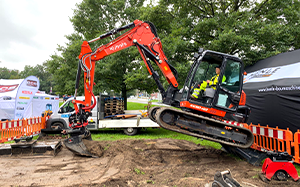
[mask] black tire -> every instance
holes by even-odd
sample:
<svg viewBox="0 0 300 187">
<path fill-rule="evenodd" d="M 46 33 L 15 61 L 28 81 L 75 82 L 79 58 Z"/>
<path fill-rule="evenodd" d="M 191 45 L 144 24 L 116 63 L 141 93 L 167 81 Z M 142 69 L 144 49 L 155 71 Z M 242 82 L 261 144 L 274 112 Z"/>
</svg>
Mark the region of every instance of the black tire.
<svg viewBox="0 0 300 187">
<path fill-rule="evenodd" d="M 51 124 L 50 129 L 55 130 L 61 130 L 65 127 L 64 126 L 61 122 L 55 122 Z"/>
<path fill-rule="evenodd" d="M 280 170 L 276 171 L 276 173 L 274 175 L 275 178 L 280 181 L 287 181 L 288 179 L 288 175 L 286 171 L 282 170 Z"/>
<path fill-rule="evenodd" d="M 124 129 L 123 130 L 126 135 L 133 136 L 137 134 L 138 133 L 138 129 L 136 128 L 129 127 Z"/>
</svg>

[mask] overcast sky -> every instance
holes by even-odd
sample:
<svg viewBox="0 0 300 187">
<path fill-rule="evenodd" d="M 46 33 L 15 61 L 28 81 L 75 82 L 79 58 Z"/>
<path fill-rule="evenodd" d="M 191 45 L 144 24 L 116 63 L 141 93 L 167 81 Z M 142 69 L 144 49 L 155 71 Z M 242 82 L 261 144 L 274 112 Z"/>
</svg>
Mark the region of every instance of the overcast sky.
<svg viewBox="0 0 300 187">
<path fill-rule="evenodd" d="M 38 64 L 41 64 L 50 58 L 50 55 L 54 54 L 58 45 L 64 45 L 67 41 L 64 36 L 74 32 L 71 22 L 69 20 L 73 15 L 73 11 L 76 7 L 75 4 L 80 2 L 83 0 L 0 0 L 0 67 L 5 67 L 9 69 L 16 69 L 22 71 L 25 65 L 34 66 Z"/>
</svg>

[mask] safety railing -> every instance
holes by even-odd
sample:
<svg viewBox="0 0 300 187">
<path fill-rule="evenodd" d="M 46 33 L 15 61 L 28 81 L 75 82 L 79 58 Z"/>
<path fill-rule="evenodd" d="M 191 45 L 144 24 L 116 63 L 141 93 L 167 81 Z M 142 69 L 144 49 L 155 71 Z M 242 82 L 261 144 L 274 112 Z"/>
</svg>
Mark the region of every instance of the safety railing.
<svg viewBox="0 0 300 187">
<path fill-rule="evenodd" d="M 294 142 L 292 144 L 294 148 L 294 159 L 296 163 L 300 164 L 300 151 L 299 153 L 300 149 L 300 130 L 298 130 L 294 135 Z"/>
<path fill-rule="evenodd" d="M 21 138 L 19 137 L 25 136 L 36 135 L 40 133 L 42 129 L 46 128 L 46 120 L 50 117 L 35 117 L 37 118 L 33 118 L 18 120 L 4 121 L 0 122 L 0 143 L 5 143 L 3 142 L 11 141 L 16 138 Z"/>
<path fill-rule="evenodd" d="M 252 124 L 248 125 L 244 123 L 239 123 L 232 121 L 224 120 L 222 121 L 230 124 L 240 126 L 248 129 L 253 132 L 254 138 L 254 142 L 251 147 L 251 148 L 259 151 L 269 151 L 286 152 L 294 157 L 294 162 L 300 164 L 300 130 L 297 132 L 293 134 L 289 129 L 290 128 L 284 129 L 279 129 L 278 127 L 274 128 L 267 126 L 256 125 Z"/>
<path fill-rule="evenodd" d="M 293 134 L 288 128 L 287 130 L 281 129 L 277 128 L 279 127 L 273 128 L 268 126 L 264 126 L 249 124 L 249 128 L 252 132 L 254 136 L 254 142 L 251 148 L 258 150 L 267 150 L 272 151 L 287 152 L 292 155 L 292 150 Z"/>
</svg>

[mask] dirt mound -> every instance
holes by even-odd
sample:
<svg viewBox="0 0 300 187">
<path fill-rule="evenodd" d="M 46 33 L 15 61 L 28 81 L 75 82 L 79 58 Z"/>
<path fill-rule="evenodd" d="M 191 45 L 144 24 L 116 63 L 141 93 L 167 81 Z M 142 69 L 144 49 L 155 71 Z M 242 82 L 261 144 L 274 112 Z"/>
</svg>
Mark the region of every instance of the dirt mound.
<svg viewBox="0 0 300 187">
<path fill-rule="evenodd" d="M 58 134 L 50 135 L 44 134 L 40 134 L 37 140 L 41 141 L 54 140 L 60 140 L 67 139 L 67 135 Z"/>
<path fill-rule="evenodd" d="M 192 186 L 204 186 L 213 181 L 214 176 L 217 171 L 231 170 L 233 176 L 241 185 L 254 187 L 267 186 L 298 186 L 295 182 L 291 181 L 267 184 L 261 181 L 258 176 L 261 168 L 253 166 L 243 161 L 234 158 L 219 150 L 204 147 L 184 140 L 161 139 L 155 140 L 135 140 L 109 141 L 96 142 L 94 141 L 84 142 L 90 151 L 94 151 L 95 154 L 102 155 L 98 158 L 91 158 L 75 156 L 65 148 L 55 157 L 47 158 L 23 158 L 1 157 L 0 162 L 0 167 L 6 170 L 0 170 L 0 180 L 1 186 L 93 186 L 120 187 L 127 186 L 131 187 L 144 186 Z"/>
<path fill-rule="evenodd" d="M 83 142 L 86 147 L 87 147 L 87 151 L 94 155 L 98 157 L 101 157 L 102 156 L 104 152 L 104 148 L 102 147 L 101 142 L 97 141 L 92 141 L 84 139 L 83 138 Z"/>
</svg>

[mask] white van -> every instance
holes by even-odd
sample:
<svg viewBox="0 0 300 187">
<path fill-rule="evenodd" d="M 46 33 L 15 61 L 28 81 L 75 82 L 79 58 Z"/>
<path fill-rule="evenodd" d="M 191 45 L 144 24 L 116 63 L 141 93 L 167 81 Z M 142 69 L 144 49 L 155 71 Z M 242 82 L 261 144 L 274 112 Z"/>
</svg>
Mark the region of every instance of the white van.
<svg viewBox="0 0 300 187">
<path fill-rule="evenodd" d="M 101 95 L 95 97 L 97 102 L 96 106 L 92 110 L 92 116 L 88 117 L 89 125 L 86 127 L 90 130 L 109 129 L 107 128 L 116 129 L 123 129 L 125 134 L 130 135 L 134 135 L 138 133 L 142 128 L 159 128 L 159 125 L 148 118 L 142 118 L 139 111 L 125 111 L 125 114 L 133 114 L 138 116 L 131 118 L 124 119 L 104 118 L 104 107 L 105 99 L 109 96 Z M 69 116 L 75 112 L 74 105 L 71 101 L 75 98 L 71 97 L 59 108 L 58 112 L 52 114 L 46 123 L 46 129 L 51 130 L 59 130 L 69 128 Z M 84 96 L 76 97 L 76 100 L 84 100 Z"/>
</svg>

